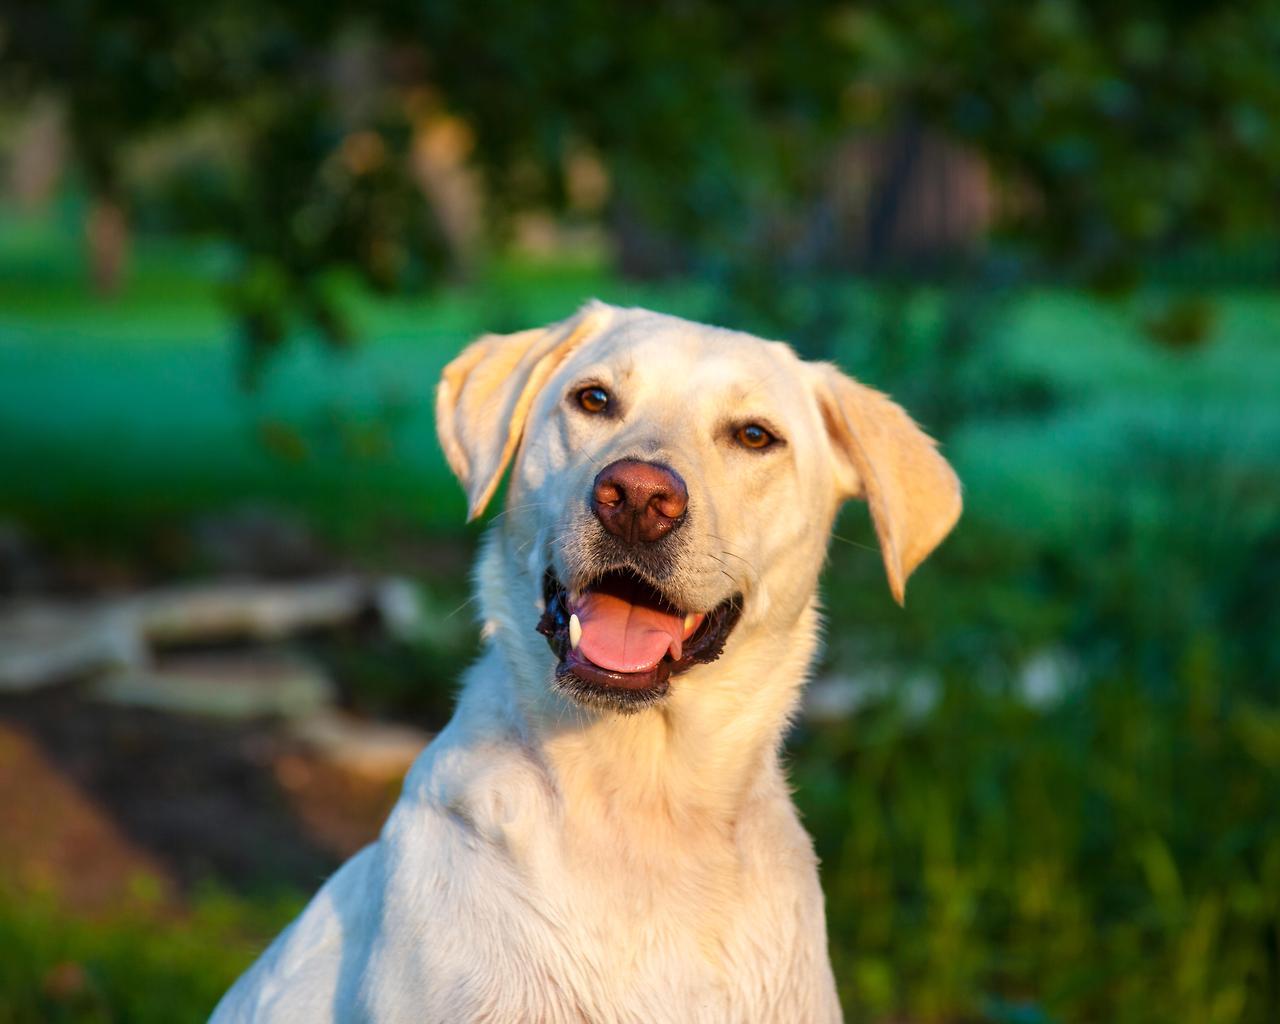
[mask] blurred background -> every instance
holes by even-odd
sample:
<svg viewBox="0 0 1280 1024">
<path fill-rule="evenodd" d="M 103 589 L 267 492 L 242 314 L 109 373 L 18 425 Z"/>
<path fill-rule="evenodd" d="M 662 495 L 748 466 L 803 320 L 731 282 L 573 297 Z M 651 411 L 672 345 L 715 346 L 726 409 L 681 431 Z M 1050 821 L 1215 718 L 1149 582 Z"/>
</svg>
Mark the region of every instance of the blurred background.
<svg viewBox="0 0 1280 1024">
<path fill-rule="evenodd" d="M 1199 3 L 953 2 L 545 3 L 11 0 L 0 11 L 0 1022 L 195 1022 L 339 861 L 374 836 L 411 758 L 449 714 L 458 673 L 478 648 L 466 576 L 479 535 L 433 439 L 431 396 L 441 366 L 473 336 L 558 320 L 592 295 L 784 338 L 895 395 L 943 445 L 967 487 L 960 529 L 913 579 L 905 611 L 890 600 L 863 505 L 842 516 L 823 583 L 829 641 L 788 746 L 797 799 L 822 859 L 833 961 L 849 1020 L 863 1022 L 1277 1022 L 1280 1013 L 1280 7 L 1274 0 Z"/>
</svg>

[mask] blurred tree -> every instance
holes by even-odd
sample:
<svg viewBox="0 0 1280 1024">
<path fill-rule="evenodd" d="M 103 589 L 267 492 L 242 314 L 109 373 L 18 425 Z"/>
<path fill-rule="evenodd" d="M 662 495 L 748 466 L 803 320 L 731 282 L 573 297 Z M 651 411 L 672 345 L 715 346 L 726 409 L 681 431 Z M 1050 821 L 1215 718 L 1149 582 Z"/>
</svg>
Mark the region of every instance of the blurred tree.
<svg viewBox="0 0 1280 1024">
<path fill-rule="evenodd" d="M 1130 0 L 1102 5 L 1066 0 L 990 4 L 903 0 L 845 12 L 835 28 L 860 72 L 848 95 L 854 120 L 875 125 L 913 115 L 977 146 L 1011 185 L 1022 185 L 1025 198 L 1006 209 L 1006 229 L 1034 242 L 1045 256 L 1101 275 L 1130 276 L 1136 259 L 1170 243 L 1265 233 L 1274 236 L 1280 219 L 1280 6 L 1271 1 L 1154 5 Z"/>
<path fill-rule="evenodd" d="M 605 171 L 608 222 L 651 239 L 649 270 L 698 268 L 778 319 L 771 287 L 832 265 L 832 237 L 821 211 L 833 144 L 857 134 L 899 139 L 890 175 L 907 176 L 922 131 L 958 140 L 987 158 L 999 180 L 999 229 L 1048 264 L 1117 287 L 1132 279 L 1143 258 L 1167 245 L 1275 231 L 1280 163 L 1280 6 L 1271 0 L 1152 5 L 1144 0 L 963 3 L 939 0 L 861 3 L 680 0 L 642 6 L 569 0 L 539 4 L 398 0 L 382 3 L 215 0 L 196 5 L 115 0 L 18 0 L 0 14 L 4 92 L 14 96 L 60 94 L 69 109 L 72 138 L 92 194 L 120 239 L 129 196 L 121 171 L 138 141 L 206 118 L 218 122 L 224 143 L 215 158 L 186 167 L 169 182 L 167 214 L 175 228 L 227 235 L 243 254 L 242 271 L 228 294 L 244 325 L 253 368 L 300 314 L 336 345 L 351 335 L 333 295 L 331 270 L 347 266 L 379 290 L 419 286 L 458 266 L 457 231 L 425 195 L 413 156 L 431 117 L 461 117 L 472 145 L 468 158 L 481 177 L 490 229 L 500 232 L 521 209 L 564 210 L 585 154 Z M 833 315 L 828 301 L 807 301 L 799 333 L 819 334 Z M 903 204 L 888 190 L 881 219 Z"/>
</svg>

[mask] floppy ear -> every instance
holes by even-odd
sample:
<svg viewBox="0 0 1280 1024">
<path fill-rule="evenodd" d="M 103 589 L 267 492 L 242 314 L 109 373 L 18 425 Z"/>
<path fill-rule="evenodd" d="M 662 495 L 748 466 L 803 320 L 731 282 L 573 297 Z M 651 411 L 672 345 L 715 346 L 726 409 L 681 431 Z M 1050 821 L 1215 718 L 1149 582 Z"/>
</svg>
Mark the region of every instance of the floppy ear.
<svg viewBox="0 0 1280 1024">
<path fill-rule="evenodd" d="M 904 602 L 906 579 L 949 533 L 961 513 L 961 487 L 955 472 L 937 450 L 936 443 L 923 432 L 901 407 L 884 395 L 851 379 L 830 364 L 816 364 L 818 402 L 835 451 L 838 477 L 843 497 L 858 497 L 866 499 L 878 538 L 891 592 L 900 605 Z"/>
<path fill-rule="evenodd" d="M 480 515 L 491 499 L 521 439 L 529 409 L 542 386 L 573 349 L 604 326 L 610 315 L 610 307 L 593 302 L 569 319 L 550 326 L 506 335 L 483 335 L 445 367 L 436 394 L 436 428 L 446 459 L 468 495 L 469 521 Z"/>
</svg>

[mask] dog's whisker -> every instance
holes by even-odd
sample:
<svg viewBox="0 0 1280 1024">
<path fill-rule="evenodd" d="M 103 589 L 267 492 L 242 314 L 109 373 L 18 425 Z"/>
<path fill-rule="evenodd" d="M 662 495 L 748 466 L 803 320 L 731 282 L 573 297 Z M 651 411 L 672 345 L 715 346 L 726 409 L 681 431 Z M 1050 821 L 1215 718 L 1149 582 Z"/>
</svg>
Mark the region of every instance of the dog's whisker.
<svg viewBox="0 0 1280 1024">
<path fill-rule="evenodd" d="M 708 531 L 707 536 L 718 542 L 722 545 L 722 553 L 746 561 L 750 561 L 739 553 L 732 550 L 728 541 L 723 537 L 713 532 Z"/>
<path fill-rule="evenodd" d="M 443 617 L 443 621 L 447 621 L 451 619 L 469 606 L 477 603 L 479 599 L 479 595 L 472 595 Z"/>
<path fill-rule="evenodd" d="M 552 535 L 548 540 L 548 546 L 554 546 L 562 543 L 570 537 L 575 530 L 571 527 Z M 518 556 L 527 550 L 531 545 L 539 540 L 539 535 L 535 534 L 524 542 L 515 550 L 514 554 Z"/>
<path fill-rule="evenodd" d="M 722 567 L 720 571 L 724 573 L 736 586 L 738 582 L 728 570 L 728 563 L 719 557 L 708 552 L 704 552 L 705 556 L 716 562 Z M 748 574 L 750 582 L 753 586 L 758 584 L 759 580 L 759 575 L 752 563 L 748 560 L 738 555 L 744 564 Z M 723 554 L 730 554 L 730 552 L 722 551 Z"/>
<path fill-rule="evenodd" d="M 588 452 L 584 452 L 584 453 L 593 466 L 601 467 L 601 460 L 597 457 Z"/>
<path fill-rule="evenodd" d="M 879 554 L 879 549 L 872 545 L 868 545 L 842 536 L 832 532 L 830 535 L 833 539 L 859 549 Z"/>
<path fill-rule="evenodd" d="M 731 582 L 735 582 L 732 575 L 728 570 L 728 563 L 724 562 L 723 559 L 711 554 L 708 552 L 705 556 L 716 562 L 720 567 L 719 572 L 726 576 Z"/>
<path fill-rule="evenodd" d="M 540 501 L 533 501 L 514 506 L 510 506 L 500 511 L 490 518 L 490 524 L 498 520 L 509 514 L 534 509 L 551 507 L 549 503 Z"/>
</svg>

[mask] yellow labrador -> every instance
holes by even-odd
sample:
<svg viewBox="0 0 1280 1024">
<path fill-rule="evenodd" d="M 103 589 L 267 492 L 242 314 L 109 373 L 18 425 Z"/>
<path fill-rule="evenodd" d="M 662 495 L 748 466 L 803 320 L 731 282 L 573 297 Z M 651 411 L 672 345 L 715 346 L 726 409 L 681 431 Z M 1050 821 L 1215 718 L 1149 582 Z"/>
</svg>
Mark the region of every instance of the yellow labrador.
<svg viewBox="0 0 1280 1024">
<path fill-rule="evenodd" d="M 827 365 L 803 362 L 785 345 L 641 310 L 592 303 L 564 323 L 512 335 L 482 337 L 446 368 L 438 393 L 437 426 L 446 456 L 479 517 L 513 463 L 506 510 L 487 534 L 476 578 L 487 647 L 469 673 L 453 720 L 416 762 L 379 840 L 346 864 L 220 1003 L 215 1022 L 328 1022 L 823 1022 L 840 1020 L 814 854 L 789 797 L 778 749 L 819 639 L 817 580 L 837 507 L 852 496 L 869 502 L 893 596 L 901 601 L 909 574 L 949 532 L 961 510 L 959 482 L 932 443 L 897 405 Z"/>
</svg>

